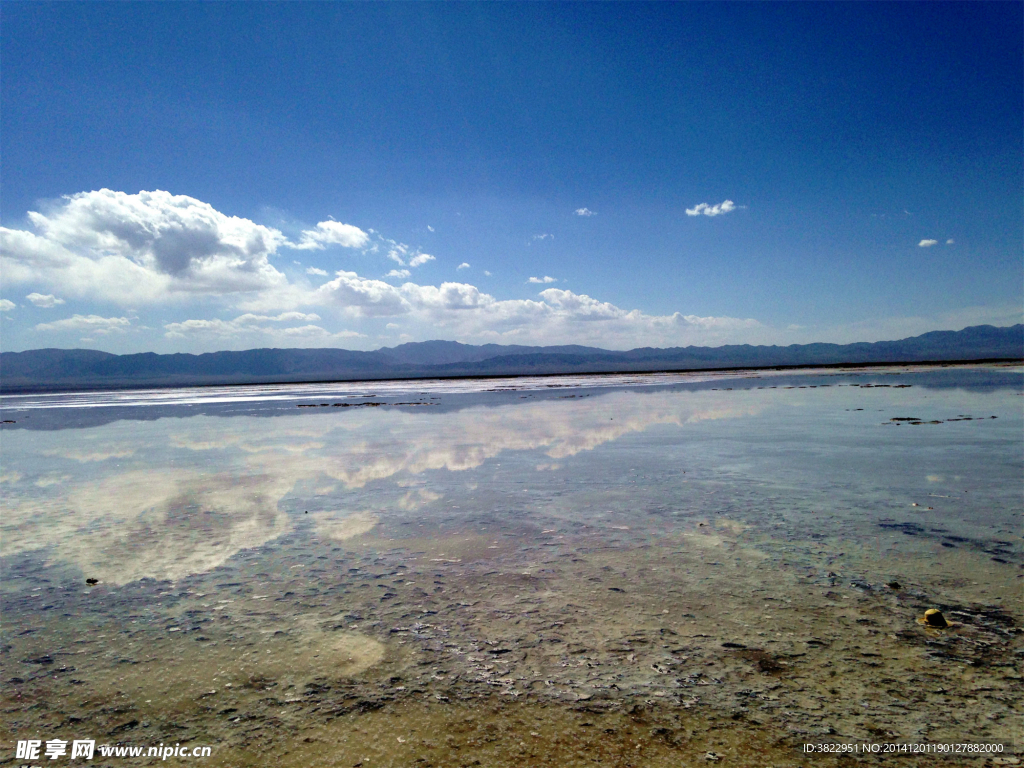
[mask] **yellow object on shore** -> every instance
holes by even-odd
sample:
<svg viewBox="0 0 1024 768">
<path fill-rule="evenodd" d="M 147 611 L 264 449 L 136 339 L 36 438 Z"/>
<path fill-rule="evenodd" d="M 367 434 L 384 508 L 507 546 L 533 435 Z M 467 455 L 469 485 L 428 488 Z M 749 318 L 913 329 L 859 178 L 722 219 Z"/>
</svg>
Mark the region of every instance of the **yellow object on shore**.
<svg viewBox="0 0 1024 768">
<path fill-rule="evenodd" d="M 923 618 L 919 621 L 922 623 L 932 627 L 943 628 L 950 626 L 940 611 L 937 609 L 932 608 L 925 611 Z"/>
</svg>

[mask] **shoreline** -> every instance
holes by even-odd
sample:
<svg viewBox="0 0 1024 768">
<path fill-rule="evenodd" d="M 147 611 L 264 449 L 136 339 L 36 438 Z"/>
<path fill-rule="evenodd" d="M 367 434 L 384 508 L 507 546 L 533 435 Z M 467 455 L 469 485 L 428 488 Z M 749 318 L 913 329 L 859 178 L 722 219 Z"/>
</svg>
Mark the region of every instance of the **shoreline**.
<svg viewBox="0 0 1024 768">
<path fill-rule="evenodd" d="M 54 395 L 111 392 L 138 392 L 165 390 L 319 385 L 400 382 L 458 381 L 539 378 L 600 377 L 634 375 L 735 373 L 740 372 L 858 369 L 899 366 L 917 368 L 932 366 L 946 367 L 994 364 L 1024 364 L 1024 358 L 1014 357 L 968 359 L 855 362 L 767 365 L 759 366 L 730 366 L 703 368 L 655 368 L 518 373 L 386 376 L 343 378 L 305 378 L 293 380 L 283 377 L 237 380 L 224 377 L 206 381 L 178 382 L 163 380 L 149 380 L 142 382 L 103 383 L 74 385 L 41 385 L 9 386 L 0 381 L 0 398 L 33 395 Z"/>
</svg>

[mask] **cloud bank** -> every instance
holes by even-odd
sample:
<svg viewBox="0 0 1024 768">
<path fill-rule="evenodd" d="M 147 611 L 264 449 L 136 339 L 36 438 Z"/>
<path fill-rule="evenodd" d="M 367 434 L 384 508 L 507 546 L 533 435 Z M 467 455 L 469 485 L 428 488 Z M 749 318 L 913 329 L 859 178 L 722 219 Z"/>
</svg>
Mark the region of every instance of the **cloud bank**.
<svg viewBox="0 0 1024 768">
<path fill-rule="evenodd" d="M 246 313 L 231 320 L 211 319 L 192 319 L 181 322 L 168 323 L 164 325 L 165 338 L 178 338 L 210 336 L 228 340 L 237 337 L 256 334 L 278 338 L 283 341 L 308 339 L 322 341 L 330 339 L 337 340 L 357 338 L 363 335 L 352 331 L 331 332 L 322 327 L 311 323 L 322 320 L 318 314 L 297 312 L 285 312 L 275 316 Z M 286 327 L 282 324 L 302 321 L 305 325 Z M 267 325 L 268 323 L 281 325 Z"/>
<path fill-rule="evenodd" d="M 45 308 L 50 308 L 65 303 L 63 299 L 58 298 L 51 294 L 45 295 L 33 292 L 24 297 L 36 307 Z"/>
<path fill-rule="evenodd" d="M 57 295 L 121 307 L 127 316 L 80 315 L 35 326 L 38 331 L 83 331 L 109 333 L 131 327 L 132 310 L 178 307 L 178 316 L 195 306 L 194 318 L 162 323 L 166 338 L 220 338 L 259 333 L 290 339 L 335 340 L 361 336 L 352 330 L 329 330 L 333 321 L 371 323 L 377 319 L 402 320 L 402 329 L 419 337 L 515 343 L 587 343 L 619 348 L 733 341 L 737 332 L 763 327 L 754 319 L 698 316 L 691 314 L 650 315 L 637 309 L 627 310 L 580 293 L 550 288 L 531 299 L 500 299 L 462 281 L 428 285 L 407 281 L 415 268 L 436 260 L 434 256 L 377 234 L 333 220 L 302 231 L 295 243 L 277 229 L 223 213 L 194 198 L 158 191 L 129 194 L 104 189 L 67 196 L 45 212 L 27 215 L 33 231 L 0 227 L 0 263 L 6 284 L 32 286 L 28 299 L 38 306 L 57 305 Z M 282 249 L 317 250 L 330 246 L 352 249 L 398 263 L 385 277 L 404 281 L 400 286 L 342 269 L 321 285 L 311 285 L 307 276 L 328 277 L 326 270 L 313 267 L 293 280 L 272 263 Z M 239 313 L 233 320 L 201 317 L 226 310 Z M 550 284 L 555 277 L 530 277 L 529 283 Z M 0 310 L 14 309 L 13 303 L 3 299 Z"/>
<path fill-rule="evenodd" d="M 75 314 L 71 318 L 59 320 L 53 322 L 37 324 L 34 328 L 38 331 L 77 331 L 103 335 L 126 330 L 132 324 L 128 317 L 115 317 L 107 318 L 96 315 L 84 315 Z"/>
</svg>

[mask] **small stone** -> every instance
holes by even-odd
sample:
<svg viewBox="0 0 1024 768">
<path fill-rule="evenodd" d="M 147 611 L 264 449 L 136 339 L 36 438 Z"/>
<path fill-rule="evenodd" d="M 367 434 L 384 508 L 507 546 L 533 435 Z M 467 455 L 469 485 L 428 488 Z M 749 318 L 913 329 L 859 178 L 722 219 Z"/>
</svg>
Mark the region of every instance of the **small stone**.
<svg viewBox="0 0 1024 768">
<path fill-rule="evenodd" d="M 721 760 L 720 756 L 713 752 L 707 752 L 704 756 L 705 760 L 714 762 Z"/>
<path fill-rule="evenodd" d="M 94 585 L 98 583 L 99 580 L 95 578 L 86 578 L 86 583 L 90 585 Z"/>
<path fill-rule="evenodd" d="M 925 611 L 923 619 L 923 622 L 929 626 L 943 628 L 950 626 L 940 611 L 933 608 Z"/>
<path fill-rule="evenodd" d="M 891 581 L 886 583 L 886 586 L 891 589 L 896 590 L 902 589 L 902 585 L 897 581 Z"/>
</svg>

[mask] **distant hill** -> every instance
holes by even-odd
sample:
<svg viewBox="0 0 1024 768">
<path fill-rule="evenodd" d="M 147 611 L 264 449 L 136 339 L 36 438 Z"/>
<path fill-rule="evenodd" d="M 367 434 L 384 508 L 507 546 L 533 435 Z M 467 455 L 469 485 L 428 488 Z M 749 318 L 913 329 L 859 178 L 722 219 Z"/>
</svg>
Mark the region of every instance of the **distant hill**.
<svg viewBox="0 0 1024 768">
<path fill-rule="evenodd" d="M 46 349 L 0 353 L 0 389 L 3 393 L 87 389 L 373 379 L 632 371 L 692 370 L 732 368 L 963 360 L 1024 359 L 1024 324 L 1009 327 L 975 326 L 958 331 L 937 331 L 901 340 L 841 345 L 820 343 L 784 346 L 727 345 L 718 347 L 640 348 L 627 351 L 613 351 L 575 345 L 543 347 L 463 344 L 447 341 L 413 342 L 369 352 L 334 349 L 260 349 L 199 354 L 140 354 L 118 355 L 92 350 Z"/>
</svg>

